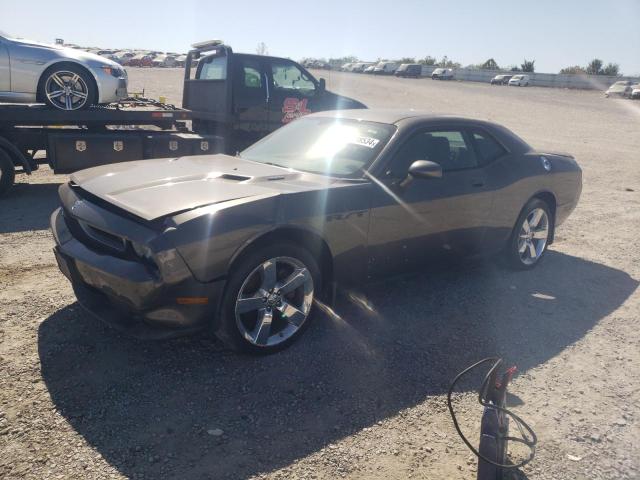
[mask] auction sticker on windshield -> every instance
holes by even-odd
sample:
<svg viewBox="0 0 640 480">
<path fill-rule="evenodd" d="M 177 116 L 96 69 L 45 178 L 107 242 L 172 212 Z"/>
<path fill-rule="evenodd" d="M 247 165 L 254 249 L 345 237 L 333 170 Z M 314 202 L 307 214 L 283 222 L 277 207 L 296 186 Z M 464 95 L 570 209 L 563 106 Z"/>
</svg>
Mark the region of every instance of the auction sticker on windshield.
<svg viewBox="0 0 640 480">
<path fill-rule="evenodd" d="M 376 147 L 376 146 L 379 142 L 379 139 L 374 138 L 370 137 L 358 137 L 351 143 L 353 143 L 367 147 L 372 149 Z"/>
</svg>

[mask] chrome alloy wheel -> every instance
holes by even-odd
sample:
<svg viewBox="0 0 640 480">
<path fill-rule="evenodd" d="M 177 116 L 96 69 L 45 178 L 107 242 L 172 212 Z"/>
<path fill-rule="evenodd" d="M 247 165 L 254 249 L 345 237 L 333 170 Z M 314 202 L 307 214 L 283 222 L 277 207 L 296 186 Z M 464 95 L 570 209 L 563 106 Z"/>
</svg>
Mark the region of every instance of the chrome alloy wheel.
<svg viewBox="0 0 640 480">
<path fill-rule="evenodd" d="M 88 86 L 82 77 L 75 72 L 65 71 L 55 71 L 47 79 L 45 85 L 45 94 L 52 105 L 61 110 L 77 110 L 83 107 L 87 100 L 89 93 Z"/>
<path fill-rule="evenodd" d="M 240 288 L 235 307 L 236 324 L 243 337 L 252 344 L 259 347 L 269 347 L 277 345 L 285 341 L 297 332 L 306 320 L 312 307 L 314 288 L 312 275 L 302 262 L 292 257 L 275 257 L 264 262 L 253 270 L 247 277 Z"/>
<path fill-rule="evenodd" d="M 526 265 L 532 265 L 537 262 L 543 253 L 549 237 L 549 219 L 545 210 L 541 208 L 534 208 L 523 221 L 519 234 L 518 241 L 518 251 L 522 262 Z"/>
</svg>

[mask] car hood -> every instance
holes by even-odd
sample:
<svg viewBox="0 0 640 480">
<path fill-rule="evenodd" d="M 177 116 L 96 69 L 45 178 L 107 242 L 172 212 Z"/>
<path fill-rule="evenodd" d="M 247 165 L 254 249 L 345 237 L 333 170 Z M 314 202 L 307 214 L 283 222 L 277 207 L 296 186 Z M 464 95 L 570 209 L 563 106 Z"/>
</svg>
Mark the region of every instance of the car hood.
<svg viewBox="0 0 640 480">
<path fill-rule="evenodd" d="M 119 64 L 99 55 L 77 49 L 50 44 L 24 39 L 12 39 L 11 41 L 16 44 L 29 47 L 36 47 L 51 51 L 61 57 L 69 58 L 84 62 L 89 61 L 97 62 L 115 67 L 119 67 Z"/>
<path fill-rule="evenodd" d="M 245 198 L 264 198 L 289 192 L 325 188 L 329 178 L 320 175 L 306 174 L 288 169 L 254 162 L 235 157 L 220 154 L 174 158 L 144 160 L 106 165 L 76 172 L 71 177 L 72 184 L 95 196 L 146 220 L 152 220 L 168 215 L 208 205 Z"/>
</svg>

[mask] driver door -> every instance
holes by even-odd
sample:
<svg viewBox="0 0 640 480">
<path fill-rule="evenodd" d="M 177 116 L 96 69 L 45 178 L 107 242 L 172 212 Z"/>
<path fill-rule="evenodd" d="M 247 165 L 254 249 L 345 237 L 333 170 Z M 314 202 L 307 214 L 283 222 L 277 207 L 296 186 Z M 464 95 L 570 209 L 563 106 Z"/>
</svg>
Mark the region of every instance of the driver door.
<svg viewBox="0 0 640 480">
<path fill-rule="evenodd" d="M 269 76 L 269 127 L 272 131 L 300 117 L 312 112 L 312 105 L 317 89 L 316 82 L 294 62 L 282 59 L 275 59 L 270 61 L 267 68 Z"/>
<path fill-rule="evenodd" d="M 376 277 L 413 269 L 430 261 L 447 256 L 461 257 L 479 253 L 482 249 L 484 233 L 492 210 L 493 193 L 488 189 L 484 168 L 479 164 L 472 141 L 464 128 L 446 127 L 419 130 L 408 137 L 397 150 L 377 181 L 378 186 L 373 195 L 369 236 L 369 277 Z M 443 170 L 442 178 L 415 179 L 403 187 L 399 184 L 407 177 L 409 167 L 416 160 L 429 160 L 440 164 Z"/>
</svg>

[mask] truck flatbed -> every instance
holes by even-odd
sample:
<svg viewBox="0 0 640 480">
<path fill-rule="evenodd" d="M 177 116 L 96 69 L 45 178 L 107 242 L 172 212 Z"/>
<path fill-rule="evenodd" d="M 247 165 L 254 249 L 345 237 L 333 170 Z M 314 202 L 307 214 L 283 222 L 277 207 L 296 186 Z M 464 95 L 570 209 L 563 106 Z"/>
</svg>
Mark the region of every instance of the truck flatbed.
<svg viewBox="0 0 640 480">
<path fill-rule="evenodd" d="M 109 163 L 152 158 L 214 153 L 224 151 L 224 138 L 210 134 L 199 135 L 188 128 L 187 122 L 192 120 L 192 111 L 144 98 L 129 98 L 114 104 L 97 106 L 75 111 L 59 111 L 41 104 L 0 104 L 0 196 L 11 187 L 16 172 L 29 174 L 43 163 L 48 163 L 55 173 L 69 173 L 79 169 Z"/>
<path fill-rule="evenodd" d="M 171 128 L 175 123 L 191 120 L 191 112 L 185 109 L 143 98 L 130 98 L 117 103 L 104 106 L 94 106 L 87 109 L 74 111 L 65 111 L 53 109 L 42 104 L 0 104 L 0 131 L 22 126 L 86 126 L 91 127 L 113 125 L 150 125 L 162 128 Z"/>
</svg>

